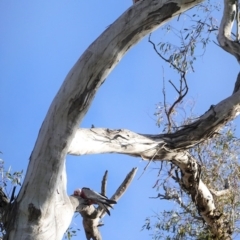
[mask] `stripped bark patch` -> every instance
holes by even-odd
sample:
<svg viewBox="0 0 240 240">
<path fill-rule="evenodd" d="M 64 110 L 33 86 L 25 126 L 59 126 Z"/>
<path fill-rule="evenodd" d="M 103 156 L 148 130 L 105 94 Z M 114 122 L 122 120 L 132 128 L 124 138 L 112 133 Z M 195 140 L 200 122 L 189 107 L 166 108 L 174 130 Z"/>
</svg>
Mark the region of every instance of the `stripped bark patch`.
<svg viewBox="0 0 240 240">
<path fill-rule="evenodd" d="M 40 218 L 41 214 L 41 210 L 36 208 L 33 203 L 30 203 L 28 206 L 28 213 L 29 211 L 28 220 L 30 222 L 36 221 Z"/>
</svg>

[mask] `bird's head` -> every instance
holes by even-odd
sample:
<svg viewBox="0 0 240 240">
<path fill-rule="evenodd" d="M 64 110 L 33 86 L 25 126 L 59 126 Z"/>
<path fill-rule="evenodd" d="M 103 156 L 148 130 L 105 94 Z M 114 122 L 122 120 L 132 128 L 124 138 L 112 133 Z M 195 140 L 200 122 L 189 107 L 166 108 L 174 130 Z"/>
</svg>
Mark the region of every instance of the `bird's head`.
<svg viewBox="0 0 240 240">
<path fill-rule="evenodd" d="M 81 189 L 78 189 L 74 190 L 74 191 L 73 195 L 79 197 L 81 197 Z"/>
</svg>

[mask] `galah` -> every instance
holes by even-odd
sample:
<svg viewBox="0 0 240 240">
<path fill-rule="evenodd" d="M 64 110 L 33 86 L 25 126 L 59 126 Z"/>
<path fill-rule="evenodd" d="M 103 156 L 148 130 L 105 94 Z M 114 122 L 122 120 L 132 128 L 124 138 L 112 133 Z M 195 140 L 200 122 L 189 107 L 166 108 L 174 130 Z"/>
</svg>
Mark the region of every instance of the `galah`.
<svg viewBox="0 0 240 240">
<path fill-rule="evenodd" d="M 84 187 L 81 189 L 77 189 L 75 190 L 73 195 L 77 197 L 79 197 L 83 198 L 86 202 L 87 205 L 96 204 L 97 204 L 103 209 L 107 212 L 108 215 L 110 215 L 110 212 L 107 207 L 108 207 L 112 208 L 111 204 L 116 204 L 117 202 L 113 200 L 108 199 L 107 197 L 88 188 Z"/>
</svg>

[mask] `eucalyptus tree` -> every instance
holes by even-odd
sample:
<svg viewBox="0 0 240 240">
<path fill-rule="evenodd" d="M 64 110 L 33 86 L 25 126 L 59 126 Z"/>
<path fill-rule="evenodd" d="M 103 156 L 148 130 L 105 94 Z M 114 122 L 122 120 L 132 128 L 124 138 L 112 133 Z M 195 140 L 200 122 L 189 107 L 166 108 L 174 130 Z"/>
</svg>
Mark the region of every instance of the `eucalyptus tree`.
<svg viewBox="0 0 240 240">
<path fill-rule="evenodd" d="M 25 178 L 20 191 L 16 199 L 5 206 L 3 219 L 5 234 L 4 239 L 33 239 L 38 240 L 61 239 L 69 226 L 75 211 L 79 211 L 86 220 L 84 225 L 87 239 L 101 239 L 100 233 L 97 228 L 99 224 L 99 220 L 104 214 L 101 209 L 94 210 L 91 205 L 86 207 L 85 201 L 75 196 L 68 196 L 66 190 L 66 182 L 67 178 L 65 166 L 65 159 L 67 154 L 77 155 L 107 153 L 119 153 L 141 158 L 147 161 L 167 161 L 176 167 L 180 173 L 178 181 L 182 189 L 191 196 L 192 201 L 198 210 L 199 215 L 213 236 L 219 239 L 231 239 L 232 231 L 231 225 L 226 220 L 224 215 L 216 204 L 212 192 L 202 177 L 200 164 L 191 152 L 191 148 L 211 138 L 227 123 L 238 115 L 240 95 L 239 91 L 240 74 L 237 78 L 233 94 L 216 105 L 211 107 L 201 116 L 196 120 L 185 125 L 172 132 L 166 132 L 158 135 L 140 134 L 124 129 L 119 130 L 94 128 L 88 129 L 79 128 L 79 125 L 87 112 L 96 93 L 107 77 L 128 50 L 136 44 L 145 36 L 149 34 L 175 17 L 202 2 L 202 0 L 184 1 L 174 0 L 169 1 L 149 0 L 138 1 L 127 10 L 98 37 L 86 50 L 71 69 L 50 106 L 47 115 L 42 124 L 31 156 Z M 233 1 L 225 0 L 224 5 L 224 11 L 217 39 L 221 48 L 233 55 L 239 60 L 239 41 L 230 39 L 233 24 L 236 19 L 237 3 Z M 136 170 L 134 168 L 123 183 L 120 188 L 129 183 Z M 122 195 L 117 191 L 113 199 L 115 201 Z M 184 72 L 182 72 L 182 79 L 184 82 Z"/>
</svg>

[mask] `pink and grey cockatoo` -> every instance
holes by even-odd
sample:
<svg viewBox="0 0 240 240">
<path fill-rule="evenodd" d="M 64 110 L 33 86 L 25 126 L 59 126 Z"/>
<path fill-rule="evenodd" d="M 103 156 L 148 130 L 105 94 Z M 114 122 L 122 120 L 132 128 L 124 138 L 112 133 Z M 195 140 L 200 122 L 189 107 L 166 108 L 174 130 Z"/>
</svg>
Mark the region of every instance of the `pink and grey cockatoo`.
<svg viewBox="0 0 240 240">
<path fill-rule="evenodd" d="M 107 207 L 108 207 L 112 208 L 111 204 L 116 204 L 117 202 L 113 200 L 108 199 L 107 197 L 88 188 L 87 188 L 83 187 L 85 188 L 75 190 L 73 195 L 77 197 L 80 197 L 85 200 L 86 204 L 89 205 L 93 204 L 97 204 L 103 209 L 107 212 L 108 215 L 110 215 L 110 212 Z"/>
</svg>

